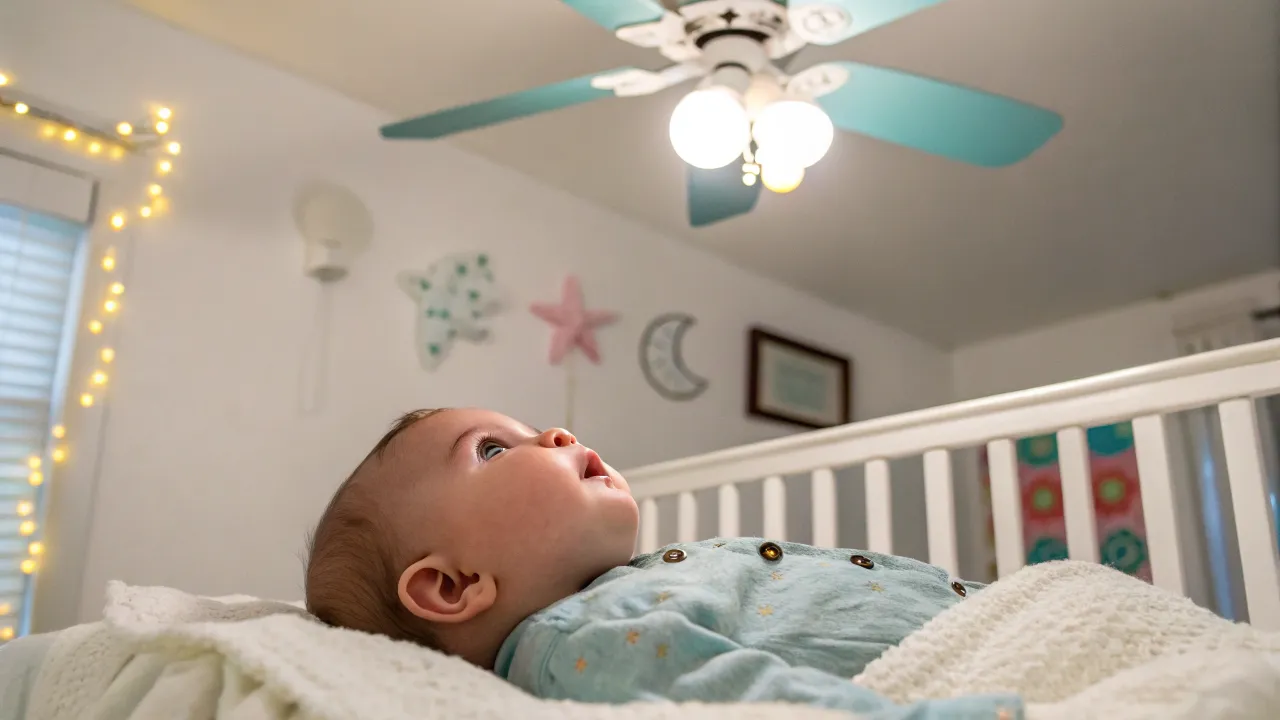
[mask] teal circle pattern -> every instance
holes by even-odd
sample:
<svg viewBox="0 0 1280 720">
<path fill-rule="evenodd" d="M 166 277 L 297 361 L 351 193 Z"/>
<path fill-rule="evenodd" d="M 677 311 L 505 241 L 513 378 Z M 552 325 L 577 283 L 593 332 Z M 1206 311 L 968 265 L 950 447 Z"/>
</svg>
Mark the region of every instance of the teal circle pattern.
<svg viewBox="0 0 1280 720">
<path fill-rule="evenodd" d="M 1057 464 L 1058 455 L 1056 438 L 1053 434 L 1020 439 L 1017 443 L 1017 453 L 1021 462 L 1034 467 L 1040 467 Z"/>
<path fill-rule="evenodd" d="M 1050 537 L 1041 537 L 1034 543 L 1027 556 L 1027 564 L 1032 565 L 1052 561 L 1069 559 L 1067 544 L 1056 538 Z"/>
<path fill-rule="evenodd" d="M 1143 565 L 1148 558 L 1145 542 L 1130 530 L 1126 529 L 1120 529 L 1107 537 L 1101 549 L 1101 559 L 1104 564 L 1131 575 L 1135 574 Z"/>
<path fill-rule="evenodd" d="M 1112 456 L 1120 454 L 1133 447 L 1133 435 L 1131 423 L 1126 422 L 1100 427 L 1092 428 L 1087 431 L 1087 439 L 1089 448 L 1092 453 L 1103 456 Z"/>
</svg>

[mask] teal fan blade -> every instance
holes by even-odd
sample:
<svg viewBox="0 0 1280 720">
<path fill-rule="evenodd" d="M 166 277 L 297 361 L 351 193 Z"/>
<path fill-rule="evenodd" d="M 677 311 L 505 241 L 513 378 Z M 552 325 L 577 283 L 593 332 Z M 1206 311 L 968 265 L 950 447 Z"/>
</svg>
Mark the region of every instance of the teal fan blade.
<svg viewBox="0 0 1280 720">
<path fill-rule="evenodd" d="M 588 19 L 614 33 L 621 27 L 659 21 L 665 12 L 663 5 L 655 0 L 563 0 L 564 3 Z"/>
<path fill-rule="evenodd" d="M 742 162 L 736 161 L 722 168 L 707 170 L 687 166 L 687 192 L 689 220 L 692 226 L 701 227 L 749 212 L 754 208 L 760 193 L 760 182 L 748 186 L 743 183 Z"/>
<path fill-rule="evenodd" d="M 836 127 L 979 166 L 998 167 L 1015 163 L 1027 157 L 1061 130 L 1064 120 L 1057 113 L 1005 97 L 891 69 L 843 61 L 828 64 L 848 73 L 848 80 L 835 91 L 817 97 L 816 101 L 827 113 Z"/>
<path fill-rule="evenodd" d="M 813 28 L 823 33 L 823 40 L 820 44 L 829 45 L 836 44 L 855 36 L 945 1 L 946 0 L 789 0 L 786 4 L 789 13 L 794 18 L 804 18 L 806 9 L 812 6 L 835 7 L 843 9 L 850 24 L 838 33 L 831 33 L 825 29 Z M 816 22 L 822 25 L 827 13 L 821 13 L 806 22 Z M 802 27 L 800 33 L 805 34 Z"/>
<path fill-rule="evenodd" d="M 518 92 L 504 96 L 446 110 L 383 126 L 380 131 L 382 137 L 389 139 L 433 139 L 575 105 L 615 95 L 612 89 L 599 89 L 592 86 L 592 79 L 605 73 L 594 74 Z"/>
</svg>

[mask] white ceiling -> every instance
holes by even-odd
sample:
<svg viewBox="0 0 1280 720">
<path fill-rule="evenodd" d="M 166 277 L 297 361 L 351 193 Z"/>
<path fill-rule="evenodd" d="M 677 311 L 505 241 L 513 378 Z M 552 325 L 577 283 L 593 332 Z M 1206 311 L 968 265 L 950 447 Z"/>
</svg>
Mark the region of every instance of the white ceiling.
<svg viewBox="0 0 1280 720">
<path fill-rule="evenodd" d="M 848 59 L 887 65 L 1012 96 L 1062 113 L 1067 127 L 1050 144 L 1020 165 L 996 170 L 973 168 L 857 136 L 843 135 L 795 194 L 763 195 L 756 212 L 698 231 L 687 226 L 683 167 L 666 140 L 667 119 L 682 89 L 638 99 L 611 99 L 457 136 L 453 143 L 827 300 L 950 347 L 1280 264 L 1280 94 L 1277 84 L 1280 13 L 1274 0 L 952 0 L 832 48 L 807 48 L 792 69 L 825 59 Z M 662 67 L 659 55 L 624 44 L 556 0 L 130 0 L 133 6 L 387 111 L 397 119 L 618 66 Z"/>
</svg>

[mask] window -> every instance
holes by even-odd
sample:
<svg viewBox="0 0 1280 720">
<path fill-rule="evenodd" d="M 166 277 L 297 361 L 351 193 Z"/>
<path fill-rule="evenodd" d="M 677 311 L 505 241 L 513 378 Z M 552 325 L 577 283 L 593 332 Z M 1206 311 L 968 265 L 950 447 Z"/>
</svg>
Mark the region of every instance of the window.
<svg viewBox="0 0 1280 720">
<path fill-rule="evenodd" d="M 81 224 L 0 201 L 0 641 L 25 634 L 30 626 L 32 579 L 28 572 L 42 557 L 43 500 L 57 447 L 54 435 L 62 407 L 81 278 L 81 243 L 86 227 Z"/>
</svg>

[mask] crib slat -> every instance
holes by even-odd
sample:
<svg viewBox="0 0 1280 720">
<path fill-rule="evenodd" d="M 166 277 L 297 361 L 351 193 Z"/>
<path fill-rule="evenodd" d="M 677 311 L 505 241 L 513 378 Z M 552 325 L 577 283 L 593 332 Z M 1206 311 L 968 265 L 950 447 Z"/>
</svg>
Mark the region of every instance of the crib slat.
<svg viewBox="0 0 1280 720">
<path fill-rule="evenodd" d="M 835 478 L 833 471 L 828 468 L 820 468 L 811 473 L 811 504 L 813 543 L 815 547 L 833 548 L 837 546 L 837 504 Z"/>
<path fill-rule="evenodd" d="M 889 464 L 885 459 L 876 459 L 866 462 L 864 472 L 867 534 L 867 550 L 891 555 L 893 551 L 893 532 L 892 499 Z"/>
<path fill-rule="evenodd" d="M 1024 566 L 1026 556 L 1023 537 L 1021 499 L 1015 444 L 1010 439 L 1001 439 L 990 442 L 987 447 L 992 505 L 992 514 L 995 536 L 997 571 L 998 577 L 1006 577 Z"/>
<path fill-rule="evenodd" d="M 1249 399 L 1235 399 L 1220 404 L 1218 408 L 1236 528 L 1241 554 L 1241 563 L 1250 624 L 1263 631 L 1280 631 L 1280 556 L 1277 552 L 1277 540 L 1272 530 L 1261 439 L 1253 401 Z"/>
<path fill-rule="evenodd" d="M 1178 535 L 1173 483 L 1170 467 L 1166 424 L 1162 415 L 1146 415 L 1132 421 L 1139 476 L 1139 482 L 1153 582 L 1157 586 L 1184 596 L 1186 586 Z"/>
<path fill-rule="evenodd" d="M 766 538 L 782 541 L 786 539 L 786 532 L 785 487 L 781 476 L 770 476 L 763 481 L 763 530 Z"/>
<path fill-rule="evenodd" d="M 719 486 L 718 492 L 718 536 L 731 538 L 740 536 L 740 503 L 738 491 L 734 484 L 730 483 Z"/>
<path fill-rule="evenodd" d="M 949 450 L 930 450 L 924 454 L 927 536 L 930 563 L 946 570 L 953 575 L 959 575 L 954 492 Z"/>
<path fill-rule="evenodd" d="M 1057 435 L 1058 454 L 1069 557 L 1074 560 L 1096 563 L 1100 562 L 1091 471 L 1084 428 L 1073 427 L 1060 430 Z"/>
<path fill-rule="evenodd" d="M 654 499 L 644 499 L 640 507 L 641 524 L 640 539 L 640 553 L 646 553 L 655 552 L 658 548 L 658 506 Z"/>
<path fill-rule="evenodd" d="M 697 538 L 697 506 L 695 496 L 690 492 L 681 492 L 678 497 L 677 520 L 677 542 L 688 543 L 695 542 Z"/>
</svg>

